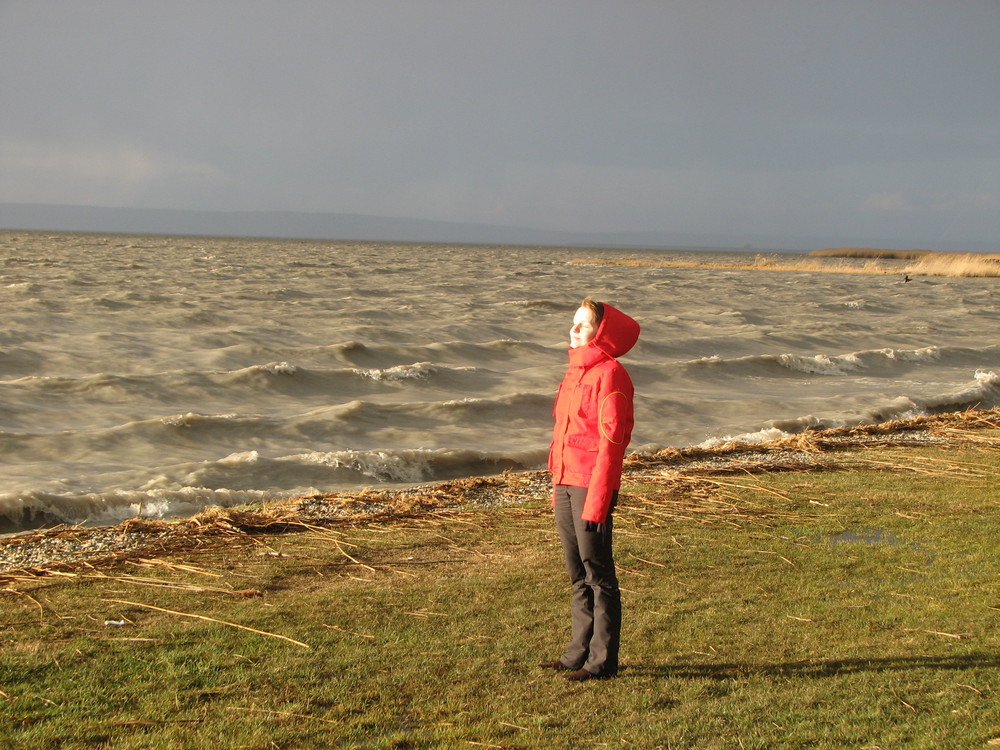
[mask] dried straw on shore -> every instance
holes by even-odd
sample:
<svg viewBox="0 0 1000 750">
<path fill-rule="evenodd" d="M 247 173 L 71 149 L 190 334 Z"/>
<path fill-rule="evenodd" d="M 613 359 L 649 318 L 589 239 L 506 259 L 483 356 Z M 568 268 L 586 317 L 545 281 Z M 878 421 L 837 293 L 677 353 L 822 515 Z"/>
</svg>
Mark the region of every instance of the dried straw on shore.
<svg viewBox="0 0 1000 750">
<path fill-rule="evenodd" d="M 193 517 L 174 521 L 132 519 L 110 528 L 59 527 L 0 541 L 0 583 L 42 576 L 76 575 L 72 571 L 88 570 L 126 560 L 146 561 L 181 551 L 208 547 L 272 533 L 321 532 L 337 544 L 336 530 L 374 523 L 387 524 L 417 518 L 429 519 L 440 513 L 456 519 L 460 513 L 476 514 L 484 508 L 546 502 L 550 489 L 547 472 L 525 472 L 450 481 L 398 491 L 369 491 L 299 498 L 262 506 L 238 508 L 211 507 Z M 625 481 L 643 489 L 623 497 L 622 511 L 661 520 L 675 518 L 758 523 L 774 513 L 737 505 L 721 477 L 731 474 L 749 475 L 779 471 L 812 471 L 843 467 L 833 453 L 861 447 L 939 444 L 1000 448 L 1000 438 L 982 434 L 984 428 L 1000 429 L 1000 408 L 934 415 L 861 426 L 812 431 L 761 444 L 733 441 L 714 448 L 669 449 L 653 454 L 631 454 L 625 462 Z M 956 470 L 956 476 L 976 476 L 974 470 Z M 914 468 L 882 462 L 886 468 Z"/>
</svg>

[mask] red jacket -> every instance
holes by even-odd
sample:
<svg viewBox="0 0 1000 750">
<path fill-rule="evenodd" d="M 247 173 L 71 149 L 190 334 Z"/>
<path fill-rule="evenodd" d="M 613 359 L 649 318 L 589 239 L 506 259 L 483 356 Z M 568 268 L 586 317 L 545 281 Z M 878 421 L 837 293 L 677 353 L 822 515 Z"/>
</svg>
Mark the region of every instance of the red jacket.
<svg viewBox="0 0 1000 750">
<path fill-rule="evenodd" d="M 594 338 L 583 346 L 569 350 L 569 366 L 558 392 L 553 413 L 555 424 L 548 462 L 554 484 L 587 487 L 588 491 L 581 519 L 604 524 L 610 508 L 613 493 L 620 488 L 623 458 L 633 429 L 633 385 L 627 371 L 615 358 L 628 352 L 637 341 L 640 328 L 638 322 L 611 306 L 604 303 L 604 314 Z"/>
</svg>

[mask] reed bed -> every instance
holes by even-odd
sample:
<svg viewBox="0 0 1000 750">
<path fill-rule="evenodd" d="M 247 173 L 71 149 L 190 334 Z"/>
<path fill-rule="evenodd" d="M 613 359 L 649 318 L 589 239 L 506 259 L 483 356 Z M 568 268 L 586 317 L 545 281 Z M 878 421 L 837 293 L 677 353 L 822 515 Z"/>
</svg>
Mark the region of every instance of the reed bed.
<svg viewBox="0 0 1000 750">
<path fill-rule="evenodd" d="M 758 254 L 753 260 L 741 261 L 657 260 L 633 258 L 618 259 L 578 258 L 571 260 L 572 264 L 589 265 L 661 268 L 739 270 L 787 272 L 832 273 L 863 275 L 888 275 L 959 277 L 1000 277 L 1000 254 L 961 254 L 926 251 L 874 251 L 860 251 L 856 254 L 825 254 L 810 253 L 807 259 L 784 260 L 778 257 Z M 869 259 L 861 265 L 849 262 L 857 259 Z M 899 265 L 902 260 L 917 261 L 908 265 Z M 833 251 L 816 251 L 820 253 Z"/>
<path fill-rule="evenodd" d="M 856 258 L 907 260 L 917 260 L 937 253 L 939 251 L 927 250 L 895 250 L 871 248 L 827 248 L 809 252 L 808 257 L 833 258 Z"/>
<path fill-rule="evenodd" d="M 741 261 L 682 260 L 676 259 L 660 260 L 629 258 L 620 259 L 578 258 L 570 260 L 571 264 L 582 265 L 690 269 L 714 269 L 732 271 L 747 270 L 756 271 L 834 273 L 857 274 L 872 274 L 889 273 L 888 269 L 877 261 L 872 261 L 863 267 L 843 262 L 838 262 L 803 260 L 781 260 L 771 256 L 757 255 L 753 260 Z"/>
<path fill-rule="evenodd" d="M 918 262 L 905 268 L 903 272 L 914 275 L 954 277 L 1000 277 L 1000 256 L 996 255 L 962 254 L 950 254 L 940 253 L 920 259 Z"/>
</svg>

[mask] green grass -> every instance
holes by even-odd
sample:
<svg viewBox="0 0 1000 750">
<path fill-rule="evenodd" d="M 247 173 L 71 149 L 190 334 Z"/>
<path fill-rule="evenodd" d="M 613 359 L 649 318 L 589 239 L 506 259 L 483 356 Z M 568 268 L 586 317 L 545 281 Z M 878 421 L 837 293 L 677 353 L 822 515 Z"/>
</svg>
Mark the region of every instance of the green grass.
<svg viewBox="0 0 1000 750">
<path fill-rule="evenodd" d="M 628 486 L 617 520 L 616 544 L 625 608 L 621 675 L 615 680 L 573 684 L 535 665 L 559 655 L 568 629 L 568 589 L 550 516 L 542 504 L 469 513 L 429 515 L 400 524 L 268 536 L 166 558 L 174 566 L 126 564 L 69 577 L 10 581 L 0 599 L 0 747 L 228 748 L 592 748 L 983 748 L 1000 735 L 1000 517 L 996 487 L 1000 452 L 967 447 L 886 449 L 851 453 L 842 471 L 715 477 L 715 498 L 684 501 L 650 479 Z M 137 605 L 209 617 L 263 631 L 255 633 Z M 139 585 L 138 576 L 189 588 Z M 261 597 L 224 593 L 250 589 Z"/>
</svg>

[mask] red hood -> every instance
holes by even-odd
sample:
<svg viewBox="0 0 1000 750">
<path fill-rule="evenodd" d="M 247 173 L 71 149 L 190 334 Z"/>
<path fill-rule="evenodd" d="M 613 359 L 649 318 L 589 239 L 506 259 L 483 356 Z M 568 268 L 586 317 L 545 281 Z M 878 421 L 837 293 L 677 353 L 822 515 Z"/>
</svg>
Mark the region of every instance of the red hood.
<svg viewBox="0 0 1000 750">
<path fill-rule="evenodd" d="M 581 365 L 585 361 L 589 362 L 598 357 L 600 352 L 616 359 L 630 351 L 637 341 L 640 333 L 640 326 L 635 320 L 607 303 L 602 303 L 604 311 L 601 323 L 593 339 L 584 346 L 570 350 L 571 359 L 576 360 L 579 356 Z"/>
</svg>

